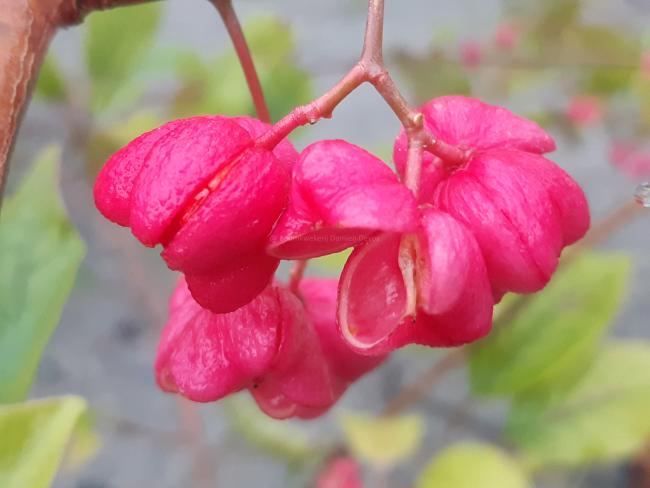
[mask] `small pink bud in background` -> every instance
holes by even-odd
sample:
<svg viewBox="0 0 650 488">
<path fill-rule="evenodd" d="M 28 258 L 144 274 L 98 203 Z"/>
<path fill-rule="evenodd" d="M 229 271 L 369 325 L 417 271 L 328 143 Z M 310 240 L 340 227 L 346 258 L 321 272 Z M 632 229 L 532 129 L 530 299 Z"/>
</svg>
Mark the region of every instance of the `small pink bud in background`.
<svg viewBox="0 0 650 488">
<path fill-rule="evenodd" d="M 204 116 L 173 121 L 139 137 L 113 155 L 103 167 L 96 181 L 94 190 L 97 207 L 106 218 L 123 226 L 129 226 L 136 237 L 147 246 L 163 245 L 162 256 L 170 268 L 185 273 L 198 301 L 216 312 L 232 311 L 250 301 L 268 285 L 279 262 L 264 256 L 265 242 L 276 220 L 286 206 L 290 176 L 290 167 L 297 157 L 289 142 L 284 140 L 273 152 L 254 146 L 254 138 L 268 126 L 257 120 L 245 117 L 231 118 L 216 116 Z M 239 276 L 236 271 L 238 267 L 247 270 Z M 218 296 L 224 289 L 218 300 L 205 298 Z M 253 260 L 261 266 L 251 267 Z"/>
<path fill-rule="evenodd" d="M 360 464 L 352 457 L 342 457 L 333 458 L 325 467 L 318 477 L 316 484 L 316 488 L 364 488 L 362 480 Z"/>
<path fill-rule="evenodd" d="M 481 63 L 483 56 L 483 51 L 482 47 L 480 43 L 476 41 L 466 41 L 461 44 L 460 49 L 460 56 L 461 62 L 465 67 L 470 69 L 475 68 Z"/>
<path fill-rule="evenodd" d="M 566 113 L 567 117 L 577 126 L 584 126 L 601 120 L 603 113 L 601 100 L 595 96 L 582 95 L 573 97 L 570 101 Z"/>
<path fill-rule="evenodd" d="M 518 25 L 510 21 L 504 21 L 497 26 L 494 35 L 494 41 L 495 45 L 504 50 L 511 50 L 515 48 L 520 38 L 520 29 Z"/>
<path fill-rule="evenodd" d="M 616 166 L 620 165 L 631 157 L 635 152 L 635 145 L 629 142 L 625 141 L 616 140 L 612 142 L 609 152 L 610 159 Z"/>
<path fill-rule="evenodd" d="M 650 176 L 650 149 L 645 150 L 633 143 L 622 141 L 614 141 L 611 146 L 609 155 L 612 163 L 620 170 L 627 175 L 634 179 L 640 179 Z"/>
<path fill-rule="evenodd" d="M 645 78 L 650 80 L 650 51 L 645 51 L 647 52 L 642 53 L 640 63 L 640 69 L 642 74 Z"/>
</svg>

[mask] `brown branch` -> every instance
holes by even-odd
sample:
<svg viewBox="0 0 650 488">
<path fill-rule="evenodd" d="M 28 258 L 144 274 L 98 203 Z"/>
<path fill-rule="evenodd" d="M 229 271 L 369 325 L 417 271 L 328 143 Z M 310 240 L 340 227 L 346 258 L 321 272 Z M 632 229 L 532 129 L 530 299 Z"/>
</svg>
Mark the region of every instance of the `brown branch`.
<svg viewBox="0 0 650 488">
<path fill-rule="evenodd" d="M 0 197 L 3 191 L 8 159 L 12 149 L 14 139 L 28 94 L 48 45 L 57 27 L 62 21 L 59 12 L 67 6 L 68 0 L 54 0 L 38 2 L 26 0 L 0 0 Z"/>
<path fill-rule="evenodd" d="M 52 38 L 58 29 L 78 23 L 91 11 L 143 2 L 140 0 L 0 0 L 0 205 L 7 175 L 9 160 L 19 125 L 42 61 Z"/>
</svg>

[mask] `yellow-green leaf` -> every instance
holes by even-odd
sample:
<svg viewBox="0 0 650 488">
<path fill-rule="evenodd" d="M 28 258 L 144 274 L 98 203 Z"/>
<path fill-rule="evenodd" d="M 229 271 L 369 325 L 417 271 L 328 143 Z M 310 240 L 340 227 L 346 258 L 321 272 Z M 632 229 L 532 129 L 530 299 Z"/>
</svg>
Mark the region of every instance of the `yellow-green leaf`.
<svg viewBox="0 0 650 488">
<path fill-rule="evenodd" d="M 473 442 L 466 442 L 454 445 L 444 450 L 432 459 L 421 474 L 414 487 L 417 488 L 525 488 L 530 486 L 524 472 L 515 459 L 496 447 L 488 444 Z"/>
<path fill-rule="evenodd" d="M 68 471 L 73 471 L 78 469 L 85 464 L 97 454 L 101 447 L 101 441 L 95 429 L 94 417 L 91 415 L 90 411 L 86 411 L 78 420 L 72 437 L 67 450 L 62 469 Z"/>
<path fill-rule="evenodd" d="M 631 342 L 612 342 L 606 345 L 589 371 L 568 395 L 547 406 L 543 406 L 536 402 L 521 403 L 514 406 L 508 424 L 508 434 L 520 447 L 528 465 L 534 468 L 549 465 L 577 465 L 593 463 L 611 462 L 628 457 L 644 446 L 650 436 L 650 342 Z"/>
<path fill-rule="evenodd" d="M 72 396 L 0 406 L 0 485 L 4 488 L 46 488 L 50 486 L 64 455 L 67 446 L 74 433 L 78 420 L 86 409 L 86 403 L 83 398 Z"/>
<path fill-rule="evenodd" d="M 35 90 L 35 95 L 49 101 L 61 101 L 65 99 L 66 95 L 66 83 L 56 60 L 53 54 L 48 54 L 41 66 Z"/>
<path fill-rule="evenodd" d="M 272 117 L 275 121 L 285 115 L 295 106 L 308 101 L 312 98 L 312 89 L 310 77 L 295 61 L 295 44 L 292 31 L 288 26 L 273 17 L 264 16 L 251 19 L 243 25 Z M 189 53 L 177 56 L 177 70 L 182 82 L 181 86 L 175 97 L 173 110 L 176 116 L 187 116 L 193 114 L 219 113 L 226 115 L 254 114 L 253 103 L 239 62 L 232 47 L 228 49 L 213 62 L 205 63 L 197 56 Z"/>
<path fill-rule="evenodd" d="M 375 417 L 370 414 L 354 413 L 348 413 L 341 416 L 340 421 L 349 447 L 356 457 L 364 460 L 379 469 L 389 469 L 408 459 L 417 452 L 423 436 L 425 426 L 422 418 L 416 414 L 391 417 Z"/>
<path fill-rule="evenodd" d="M 73 286 L 79 266 L 86 250 L 77 232 L 67 218 L 58 190 L 60 149 L 51 147 L 43 152 L 19 188 L 5 203 L 0 216 L 0 403 L 16 402 L 24 399 L 30 387 L 42 353 L 52 333 L 59 321 L 63 306 Z"/>
<path fill-rule="evenodd" d="M 348 249 L 343 251 L 336 253 L 324 256 L 311 260 L 310 263 L 316 266 L 325 271 L 332 272 L 336 273 L 338 275 L 341 271 L 351 253 L 352 249 Z"/>
<path fill-rule="evenodd" d="M 417 102 L 422 103 L 434 97 L 451 94 L 464 95 L 469 95 L 472 89 L 469 78 L 460 65 L 454 61 L 449 60 L 441 50 L 432 47 L 426 54 L 413 54 L 406 51 L 398 51 L 394 56 L 395 63 L 400 72 L 404 77 L 406 82 Z"/>
<path fill-rule="evenodd" d="M 245 34 L 250 48 L 256 59 L 261 60 L 264 64 L 273 65 L 279 62 L 284 61 L 293 56 L 295 49 L 295 42 L 293 33 L 289 25 L 283 22 L 276 17 L 267 15 L 262 15 L 253 18 L 246 22 L 244 26 Z"/>
<path fill-rule="evenodd" d="M 85 46 L 87 66 L 92 83 L 92 105 L 96 111 L 107 107 L 119 90 L 123 89 L 129 78 L 140 64 L 152 45 L 161 18 L 162 6 L 158 1 L 141 5 L 124 7 L 91 13 L 86 20 L 87 34 Z"/>
<path fill-rule="evenodd" d="M 560 393 L 573 385 L 587 369 L 593 360 L 605 329 L 611 323 L 619 308 L 628 278 L 630 266 L 629 260 L 626 256 L 589 254 L 579 257 L 565 269 L 560 270 L 544 290 L 530 297 L 524 309 L 513 320 L 492 332 L 489 336 L 472 347 L 469 361 L 471 385 L 474 392 L 481 394 L 516 397 L 533 396 L 551 396 Z"/>
</svg>

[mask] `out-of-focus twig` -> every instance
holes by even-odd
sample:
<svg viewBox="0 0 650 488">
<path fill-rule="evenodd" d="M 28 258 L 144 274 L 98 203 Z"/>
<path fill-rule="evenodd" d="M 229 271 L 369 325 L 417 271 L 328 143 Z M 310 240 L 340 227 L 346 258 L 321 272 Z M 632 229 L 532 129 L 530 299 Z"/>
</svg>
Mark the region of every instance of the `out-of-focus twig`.
<svg viewBox="0 0 650 488">
<path fill-rule="evenodd" d="M 465 357 L 465 351 L 461 348 L 453 350 L 445 355 L 419 376 L 410 384 L 405 387 L 387 403 L 382 413 L 385 415 L 393 415 L 398 413 L 410 406 L 418 402 L 429 393 L 432 387 L 436 384 L 450 371 L 455 369 L 463 364 Z"/>
<path fill-rule="evenodd" d="M 629 467 L 630 475 L 630 488 L 650 488 L 650 438 L 644 447 L 631 462 Z"/>
</svg>

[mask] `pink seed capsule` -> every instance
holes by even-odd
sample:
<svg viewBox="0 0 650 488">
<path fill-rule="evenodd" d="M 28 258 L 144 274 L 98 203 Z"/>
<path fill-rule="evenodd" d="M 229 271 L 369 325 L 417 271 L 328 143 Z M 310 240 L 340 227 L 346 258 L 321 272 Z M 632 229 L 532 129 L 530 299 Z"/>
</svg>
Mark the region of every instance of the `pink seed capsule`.
<svg viewBox="0 0 650 488">
<path fill-rule="evenodd" d="M 254 146 L 254 138 L 266 127 L 262 122 L 244 117 L 231 119 L 218 116 L 204 116 L 173 121 L 132 141 L 109 159 L 98 176 L 94 189 L 96 205 L 102 214 L 112 221 L 131 228 L 134 235 L 147 246 L 163 245 L 162 255 L 170 268 L 185 273 L 201 303 L 217 312 L 231 311 L 247 302 L 268 285 L 279 262 L 267 257 L 263 266 L 247 267 L 248 272 L 238 278 L 234 270 L 245 265 L 246 260 L 261 262 L 267 237 L 286 204 L 291 165 L 298 156 L 288 141 L 281 142 L 273 152 Z M 216 290 L 226 282 L 240 292 L 223 294 L 219 300 L 207 297 L 206 287 Z"/>
<path fill-rule="evenodd" d="M 539 290 L 546 284 L 555 270 L 562 249 L 582 237 L 588 229 L 590 220 L 588 205 L 583 191 L 567 173 L 542 155 L 555 149 L 555 142 L 537 124 L 517 116 L 503 108 L 486 104 L 478 100 L 459 96 L 447 96 L 428 101 L 422 108 L 427 128 L 435 138 L 467 151 L 467 160 L 461 163 L 445 161 L 432 155 L 426 155 L 423 164 L 421 202 L 430 204 L 454 217 L 474 234 L 484 256 L 495 297 L 499 299 L 507 291 L 526 293 Z M 403 131 L 395 141 L 394 158 L 398 171 L 403 172 L 406 159 L 406 135 Z"/>
<path fill-rule="evenodd" d="M 287 210 L 280 219 L 269 239 L 267 247 L 269 253 L 282 259 L 306 259 L 336 252 L 358 244 L 378 230 L 400 232 L 415 230 L 417 223 L 417 205 L 413 196 L 386 164 L 360 147 L 341 140 L 315 142 L 302 152 L 293 172 L 291 193 Z"/>
<path fill-rule="evenodd" d="M 423 211 L 420 228 L 416 234 L 404 236 L 385 234 L 357 248 L 350 257 L 342 273 L 339 291 L 338 320 L 342 335 L 355 351 L 365 354 L 383 353 L 410 343 L 441 347 L 456 346 L 476 340 L 489 332 L 492 321 L 493 298 L 484 261 L 477 243 L 471 232 L 450 216 L 437 210 L 429 209 Z"/>
<path fill-rule="evenodd" d="M 274 418 L 300 417 L 311 418 L 325 413 L 341 396 L 350 384 L 382 362 L 385 356 L 369 357 L 359 355 L 349 350 L 338 334 L 335 321 L 337 281 L 331 280 L 307 279 L 300 286 L 300 299 L 280 284 L 271 285 L 249 303 L 230 313 L 216 314 L 199 306 L 191 295 L 184 280 L 180 281 L 170 301 L 170 315 L 161 337 L 155 366 L 158 383 L 163 390 L 180 394 L 192 400 L 202 402 L 215 401 L 243 389 L 249 390 L 262 410 Z"/>
</svg>

